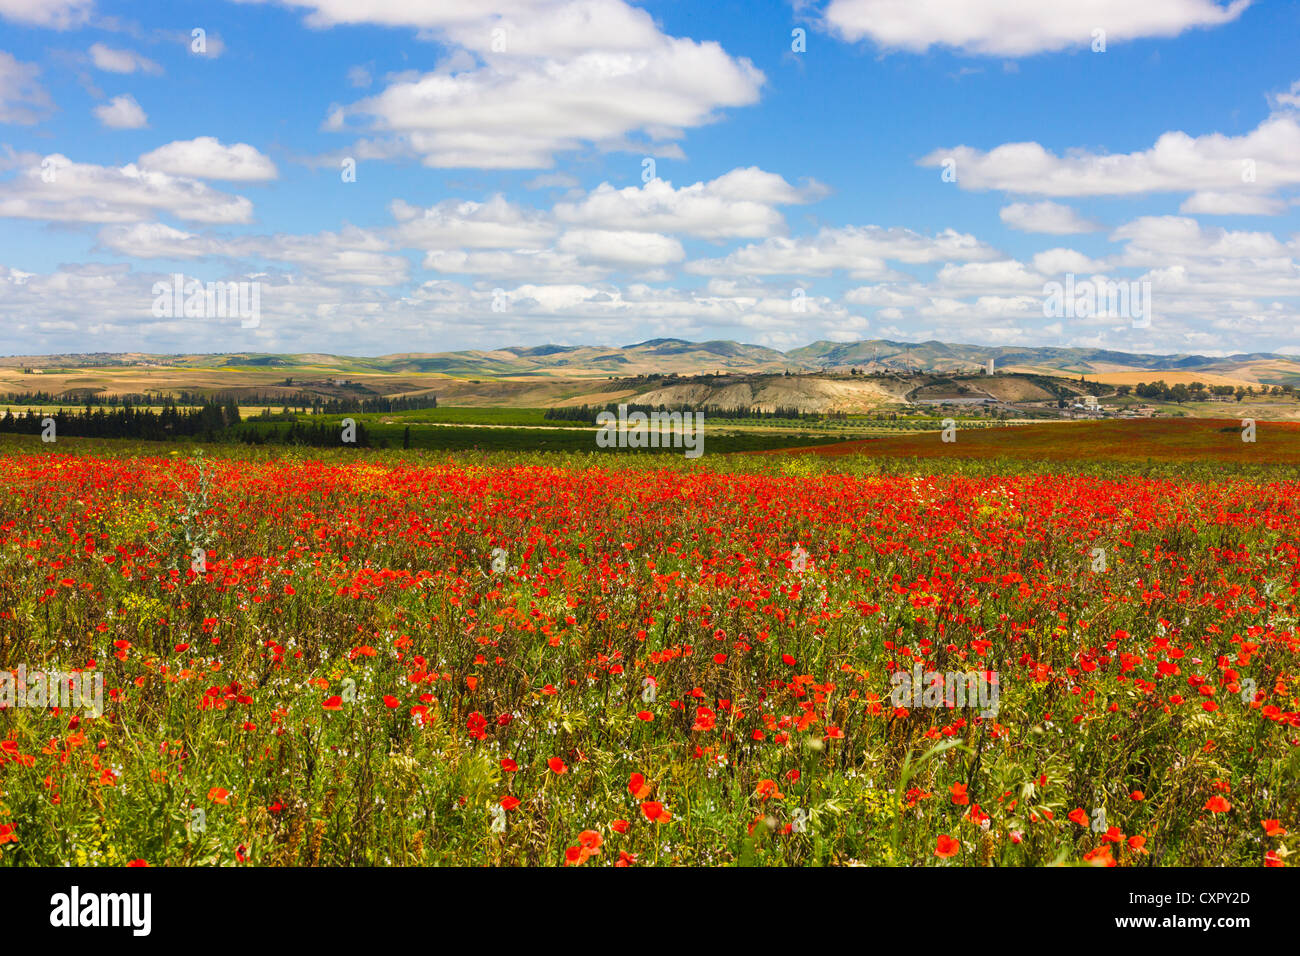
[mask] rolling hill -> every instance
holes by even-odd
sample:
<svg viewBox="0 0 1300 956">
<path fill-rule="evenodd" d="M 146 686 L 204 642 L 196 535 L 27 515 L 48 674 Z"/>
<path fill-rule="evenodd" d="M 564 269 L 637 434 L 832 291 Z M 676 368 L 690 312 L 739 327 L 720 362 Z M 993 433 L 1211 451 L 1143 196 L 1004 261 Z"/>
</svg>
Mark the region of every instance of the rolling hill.
<svg viewBox="0 0 1300 956">
<path fill-rule="evenodd" d="M 272 375 L 303 374 L 366 376 L 410 376 L 462 380 L 603 379 L 674 374 L 684 376 L 718 373 L 766 373 L 871 370 L 950 373 L 978 371 L 992 359 L 997 370 L 1129 382 L 1146 378 L 1189 381 L 1197 375 L 1214 376 L 1216 381 L 1277 385 L 1300 385 L 1300 357 L 1268 353 L 1247 353 L 1224 356 L 1145 354 L 1086 348 L 987 346 L 932 341 L 913 343 L 882 339 L 845 343 L 820 341 L 784 352 L 762 346 L 728 341 L 693 342 L 675 338 L 657 338 L 620 347 L 550 345 L 441 352 L 415 352 L 366 357 L 313 354 L 222 353 L 159 356 L 139 353 L 101 353 L 81 355 L 16 356 L 0 358 L 0 380 L 12 387 L 23 372 L 53 373 L 131 368 L 146 371 L 246 373 L 262 382 Z M 36 388 L 35 379 L 23 382 Z"/>
</svg>

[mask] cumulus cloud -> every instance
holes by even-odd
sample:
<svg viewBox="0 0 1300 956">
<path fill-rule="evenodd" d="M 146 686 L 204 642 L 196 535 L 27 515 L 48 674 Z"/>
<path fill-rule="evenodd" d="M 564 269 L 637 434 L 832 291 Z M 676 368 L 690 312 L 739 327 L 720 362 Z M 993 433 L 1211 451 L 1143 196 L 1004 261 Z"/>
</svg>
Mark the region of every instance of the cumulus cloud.
<svg viewBox="0 0 1300 956">
<path fill-rule="evenodd" d="M 1026 232 L 1052 234 L 1074 234 L 1095 231 L 1100 227 L 1081 216 L 1071 207 L 1049 201 L 1035 203 L 1016 203 L 1003 207 L 999 214 L 1002 221 L 1012 228 Z"/>
<path fill-rule="evenodd" d="M 764 78 L 748 59 L 731 57 L 717 42 L 671 37 L 661 32 L 648 12 L 618 0 L 518 0 L 497 5 L 492 12 L 471 2 L 407 3 L 390 0 L 365 5 L 328 0 L 286 0 L 286 5 L 307 10 L 309 24 L 320 27 L 360 23 L 413 27 L 456 50 L 437 70 L 398 77 L 374 96 L 331 110 L 324 128 L 343 131 L 359 124 L 377 136 L 387 156 L 415 155 L 431 167 L 550 168 L 556 155 L 590 144 L 602 149 L 671 150 L 685 130 L 715 121 L 719 110 L 756 103 Z"/>
<path fill-rule="evenodd" d="M 496 195 L 483 202 L 447 200 L 426 208 L 419 208 L 399 199 L 390 204 L 390 211 L 399 224 L 393 230 L 394 239 L 404 246 L 423 249 L 486 248 L 538 249 L 549 243 L 559 230 L 544 214 L 509 202 L 504 196 Z"/>
<path fill-rule="evenodd" d="M 0 0 L 0 17 L 20 24 L 64 30 L 84 25 L 89 19 L 94 9 L 94 0 Z"/>
<path fill-rule="evenodd" d="M 686 257 L 680 241 L 673 237 L 655 233 L 632 231 L 592 230 L 574 230 L 565 233 L 556 244 L 559 251 L 572 253 L 585 261 L 604 263 L 620 267 L 646 268 L 679 262 Z"/>
<path fill-rule="evenodd" d="M 998 190 L 1010 193 L 1050 196 L 1128 196 L 1152 193 L 1225 193 L 1263 198 L 1278 188 L 1300 184 L 1300 166 L 1294 158 L 1300 154 L 1300 114 L 1285 112 L 1271 115 L 1253 130 L 1239 137 L 1216 133 L 1193 137 L 1181 131 L 1163 133 L 1150 150 L 1115 155 L 1075 149 L 1060 157 L 1035 142 L 1006 143 L 987 152 L 966 146 L 936 150 L 919 161 L 922 166 L 939 167 L 954 160 L 958 186 L 970 190 Z M 1205 195 L 1198 202 L 1213 201 Z M 1275 208 L 1263 203 L 1257 208 Z"/>
<path fill-rule="evenodd" d="M 705 238 L 762 237 L 785 233 L 785 220 L 775 206 L 812 202 L 827 192 L 819 183 L 796 188 L 780 176 L 754 167 L 735 169 L 715 179 L 675 189 L 669 181 L 656 178 L 639 187 L 616 188 L 604 182 L 581 200 L 556 204 L 553 214 L 561 222 L 600 228 L 680 233 Z"/>
<path fill-rule="evenodd" d="M 1202 259 L 1141 274 L 1153 284 L 1154 322 L 1140 333 L 1127 321 L 1104 316 L 1065 323 L 1043 317 L 1042 282 L 1052 266 L 1067 266 L 1084 278 L 1089 261 L 1070 250 L 1053 250 L 1032 264 L 1001 260 L 943 267 L 933 282 L 886 282 L 858 287 L 837 298 L 808 287 L 800 309 L 795 309 L 789 285 L 727 278 L 712 278 L 703 289 L 662 288 L 639 282 L 616 284 L 561 275 L 497 277 L 484 268 L 470 282 L 441 277 L 400 293 L 360 282 L 331 282 L 326 270 L 313 270 L 308 261 L 334 249 L 383 254 L 384 237 L 346 230 L 317 237 L 244 237 L 203 251 L 242 252 L 300 261 L 292 274 L 260 271 L 262 294 L 263 323 L 254 333 L 238 329 L 238 321 L 154 321 L 149 315 L 151 273 L 133 272 L 128 266 L 68 265 L 43 275 L 0 267 L 0 351 L 70 351 L 90 337 L 103 349 L 147 347 L 155 351 L 231 350 L 306 351 L 328 347 L 363 354 L 411 350 L 417 341 L 441 348 L 480 347 L 483 342 L 586 344 L 665 335 L 696 339 L 733 338 L 787 348 L 817 338 L 848 340 L 873 336 L 983 343 L 1086 345 L 1140 351 L 1266 350 L 1294 340 L 1300 279 L 1292 259 Z M 135 243 L 156 242 L 160 258 L 171 247 L 215 241 L 180 230 L 131 227 L 115 230 Z M 233 265 L 210 276 L 240 274 Z M 548 249 L 540 257 L 564 256 Z"/>
<path fill-rule="evenodd" d="M 113 129 L 133 129 L 142 128 L 147 125 L 147 115 L 138 102 L 129 93 L 113 97 L 108 103 L 97 106 L 92 110 L 103 126 Z"/>
<path fill-rule="evenodd" d="M 111 48 L 101 43 L 95 43 L 89 49 L 91 60 L 95 67 L 101 70 L 121 74 L 130 74 L 138 71 L 153 74 L 162 74 L 162 68 L 155 62 L 131 50 Z"/>
<path fill-rule="evenodd" d="M 41 120 L 53 106 L 51 99 L 38 80 L 40 69 L 36 64 L 20 62 L 11 54 L 0 50 L 0 123 L 31 125 Z"/>
<path fill-rule="evenodd" d="M 1199 191 L 1182 202 L 1178 211 L 1187 214 L 1225 215 L 1278 215 L 1286 211 L 1287 203 L 1283 200 L 1255 193 L 1233 192 Z"/>
<path fill-rule="evenodd" d="M 157 319 L 151 315 L 152 282 L 171 280 L 168 274 L 97 263 L 65 265 L 49 273 L 24 272 L 0 265 L 0 351 L 70 351 L 89 338 L 104 350 L 223 351 L 240 348 L 264 351 L 309 351 L 328 341 L 330 348 L 360 355 L 409 350 L 424 342 L 432 349 L 473 347 L 482 341 L 575 344 L 627 342 L 630 335 L 706 338 L 731 337 L 788 347 L 806 342 L 808 336 L 841 339 L 864 338 L 870 323 L 831 298 L 810 293 L 796 311 L 788 289 L 753 284 L 719 283 L 703 290 L 660 288 L 637 282 L 621 285 L 560 279 L 503 283 L 434 279 L 400 295 L 375 287 L 329 284 L 322 275 L 234 269 L 204 270 L 205 280 L 256 279 L 260 284 L 262 323 L 256 330 L 241 330 L 238 319 Z"/>
<path fill-rule="evenodd" d="M 1300 80 L 1293 82 L 1287 91 L 1270 95 L 1270 101 L 1275 109 L 1294 108 L 1300 108 Z"/>
<path fill-rule="evenodd" d="M 1126 244 L 1121 253 L 1098 260 L 1072 249 L 1058 248 L 1036 253 L 1029 263 L 1011 260 L 943 264 L 932 281 L 883 282 L 849 289 L 842 298 L 850 304 L 875 309 L 874 318 L 906 330 L 904 338 L 935 337 L 943 340 L 1093 346 L 1138 351 L 1223 353 L 1225 342 L 1229 351 L 1274 350 L 1294 339 L 1294 329 L 1286 323 L 1300 320 L 1296 297 L 1300 297 L 1300 236 L 1285 243 L 1270 233 L 1229 230 L 1205 226 L 1185 216 L 1141 217 L 1114 230 L 1109 239 Z M 1045 284 L 1071 272 L 1077 280 L 1150 282 L 1154 317 L 1150 328 L 1138 333 L 1126 319 L 1104 314 L 1057 325 L 1043 317 Z"/>
<path fill-rule="evenodd" d="M 950 47 L 969 54 L 1020 57 L 1054 50 L 1090 48 L 1094 29 L 1104 29 L 1107 44 L 1149 37 L 1172 37 L 1192 28 L 1218 26 L 1236 20 L 1249 5 L 1250 0 L 1235 0 L 1223 6 L 1213 0 L 1152 0 L 1138 4 L 1127 0 L 1071 0 L 1065 3 L 1026 3 L 1021 0 L 831 0 L 824 13 L 825 26 L 834 34 L 848 41 L 869 40 L 882 48 L 923 52 L 934 46 Z"/>
<path fill-rule="evenodd" d="M 1033 267 L 1040 275 L 1053 276 L 1072 272 L 1077 274 L 1104 271 L 1107 267 L 1103 261 L 1097 260 L 1075 250 L 1063 248 L 1056 248 L 1036 253 L 1032 258 Z"/>
<path fill-rule="evenodd" d="M 587 282 L 605 278 L 611 270 L 607 265 L 584 261 L 575 253 L 546 248 L 535 250 L 474 250 L 450 249 L 429 251 L 424 258 L 423 265 L 426 269 L 447 274 L 472 276 L 504 282 L 516 282 L 526 279 L 535 279 L 556 282 Z"/>
<path fill-rule="evenodd" d="M 936 276 L 935 286 L 952 293 L 1039 291 L 1045 278 L 1035 270 L 1016 260 L 1009 260 L 991 262 L 978 262 L 958 264 L 950 263 L 943 265 Z"/>
<path fill-rule="evenodd" d="M 1145 268 L 1152 281 L 1167 290 L 1176 290 L 1190 298 L 1186 307 L 1204 313 L 1217 307 L 1219 319 L 1241 314 L 1240 302 L 1251 302 L 1262 296 L 1300 296 L 1300 268 L 1295 259 L 1300 250 L 1300 237 L 1285 244 L 1271 233 L 1207 227 L 1190 218 L 1173 216 L 1142 217 L 1115 229 L 1110 239 L 1127 243 L 1122 253 L 1110 259 L 1118 266 Z"/>
<path fill-rule="evenodd" d="M 226 146 L 210 135 L 189 140 L 174 141 L 141 156 L 138 161 L 140 166 L 179 176 L 230 181 L 263 181 L 277 178 L 277 170 L 272 161 L 249 144 L 237 143 Z"/>
<path fill-rule="evenodd" d="M 36 164 L 22 167 L 14 178 L 0 183 L 0 217 L 46 220 L 58 222 L 123 223 L 146 221 L 163 212 L 184 220 L 203 223 L 246 223 L 252 219 L 252 204 L 246 198 L 223 193 L 199 181 L 141 168 L 133 163 L 119 168 L 77 163 L 60 154 L 51 154 Z"/>
<path fill-rule="evenodd" d="M 309 235 L 278 234 L 270 236 L 241 236 L 231 238 L 199 235 L 154 222 L 104 227 L 99 234 L 99 243 L 104 248 L 141 259 L 201 259 L 216 258 L 292 264 L 322 283 L 391 286 L 401 284 L 409 278 L 409 262 L 404 256 L 391 254 L 391 244 L 379 234 L 355 227 Z"/>
<path fill-rule="evenodd" d="M 947 229 L 932 238 L 903 228 L 885 228 L 874 226 L 825 228 L 812 236 L 794 238 L 776 237 L 744 246 L 721 258 L 691 261 L 686 266 L 687 271 L 709 275 L 822 275 L 840 271 L 859 279 L 896 279 L 904 277 L 887 266 L 887 261 L 918 264 L 948 261 L 985 260 L 998 258 L 997 251 L 971 236 Z"/>
</svg>

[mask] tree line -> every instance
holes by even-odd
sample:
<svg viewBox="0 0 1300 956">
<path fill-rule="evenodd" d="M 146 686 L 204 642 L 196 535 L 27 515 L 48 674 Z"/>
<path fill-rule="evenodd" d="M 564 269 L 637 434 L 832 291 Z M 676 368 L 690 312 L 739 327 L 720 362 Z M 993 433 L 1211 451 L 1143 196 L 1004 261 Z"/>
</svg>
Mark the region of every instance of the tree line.
<svg viewBox="0 0 1300 956">
<path fill-rule="evenodd" d="M 180 407 L 169 401 L 160 410 L 125 405 L 120 408 L 93 407 L 89 405 L 78 411 L 64 409 L 54 413 L 42 413 L 29 409 L 21 414 L 6 410 L 0 417 L 0 434 L 33 435 L 51 435 L 56 440 L 63 437 L 130 439 L 146 441 L 168 441 L 186 439 L 208 442 L 238 442 L 257 445 L 270 444 L 305 445 L 315 447 L 371 447 L 370 435 L 362 422 L 352 422 L 346 433 L 352 440 L 344 443 L 345 427 L 341 424 L 314 424 L 292 423 L 286 428 L 243 425 L 238 405 L 232 399 L 222 403 L 209 399 L 193 407 Z"/>
<path fill-rule="evenodd" d="M 369 397 L 327 398 L 305 392 L 269 395 L 261 393 L 238 396 L 228 392 L 220 392 L 210 395 L 187 391 L 162 394 L 134 394 L 113 395 L 89 393 L 72 395 L 45 391 L 9 392 L 0 396 L 0 404 L 14 405 L 76 405 L 90 407 L 121 408 L 151 405 L 201 407 L 209 403 L 239 406 L 280 406 L 287 412 L 295 411 L 305 414 L 387 413 L 438 408 L 436 395 L 390 397 L 378 396 Z"/>
<path fill-rule="evenodd" d="M 49 423 L 53 422 L 55 437 L 126 438 L 154 441 L 162 441 L 180 438 L 202 438 L 211 441 L 240 421 L 239 408 L 233 401 L 224 403 L 208 401 L 196 407 L 182 409 L 170 402 L 159 410 L 125 405 L 120 408 L 94 408 L 88 405 L 81 411 L 66 410 L 45 414 L 29 410 L 22 414 L 6 411 L 0 418 L 0 433 L 37 435 L 46 433 Z"/>
<path fill-rule="evenodd" d="M 1293 396 L 1296 389 L 1290 385 L 1261 385 L 1257 391 L 1254 386 L 1209 385 L 1199 382 L 1170 385 L 1160 380 L 1152 383 L 1139 383 L 1133 386 L 1123 385 L 1116 386 L 1116 394 L 1121 397 L 1133 393 L 1136 397 L 1181 403 L 1192 401 L 1207 401 L 1212 397 L 1227 398 L 1232 397 L 1239 402 L 1249 396 Z"/>
<path fill-rule="evenodd" d="M 680 403 L 675 405 L 659 404 L 661 405 L 610 402 L 604 405 L 585 405 L 550 408 L 544 414 L 544 419 L 549 420 L 586 422 L 595 425 L 599 413 L 606 412 L 618 416 L 620 404 L 626 405 L 627 415 L 638 411 L 647 415 L 653 412 L 685 412 L 704 411 L 719 418 L 728 419 L 793 419 L 820 420 L 824 415 L 816 412 L 803 412 L 799 408 L 779 406 L 770 411 L 764 411 L 747 407 L 699 406 Z M 829 417 L 839 416 L 847 421 L 846 413 L 830 413 Z"/>
</svg>

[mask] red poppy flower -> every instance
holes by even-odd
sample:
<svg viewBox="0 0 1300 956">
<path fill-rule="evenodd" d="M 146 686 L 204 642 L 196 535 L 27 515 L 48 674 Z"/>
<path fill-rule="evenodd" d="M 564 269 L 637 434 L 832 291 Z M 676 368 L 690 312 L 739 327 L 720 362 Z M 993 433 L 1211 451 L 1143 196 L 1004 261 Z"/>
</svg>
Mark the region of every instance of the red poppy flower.
<svg viewBox="0 0 1300 956">
<path fill-rule="evenodd" d="M 641 809 L 646 818 L 651 821 L 657 823 L 666 823 L 671 820 L 671 816 L 662 803 L 654 801 L 646 801 L 641 804 Z"/>
<path fill-rule="evenodd" d="M 635 799 L 641 800 L 651 792 L 651 787 L 647 784 L 643 775 L 639 772 L 635 772 L 630 775 L 628 786 L 629 791 Z"/>
<path fill-rule="evenodd" d="M 707 731 L 713 729 L 716 723 L 716 715 L 711 709 L 701 706 L 697 710 L 696 720 L 693 726 L 692 730 L 697 731 Z"/>
<path fill-rule="evenodd" d="M 939 857 L 945 859 L 955 856 L 960 851 L 960 845 L 959 841 L 944 833 L 938 837 L 934 854 Z"/>
<path fill-rule="evenodd" d="M 1110 846 L 1104 844 L 1084 854 L 1083 861 L 1094 866 L 1113 867 L 1118 865 L 1113 858 Z"/>
<path fill-rule="evenodd" d="M 567 768 L 563 760 L 558 757 L 552 757 L 548 759 L 548 765 L 551 771 L 557 774 L 566 774 Z"/>
<path fill-rule="evenodd" d="M 473 739 L 480 740 L 486 739 L 487 720 L 480 712 L 472 712 L 467 719 L 467 730 L 469 734 Z"/>
</svg>

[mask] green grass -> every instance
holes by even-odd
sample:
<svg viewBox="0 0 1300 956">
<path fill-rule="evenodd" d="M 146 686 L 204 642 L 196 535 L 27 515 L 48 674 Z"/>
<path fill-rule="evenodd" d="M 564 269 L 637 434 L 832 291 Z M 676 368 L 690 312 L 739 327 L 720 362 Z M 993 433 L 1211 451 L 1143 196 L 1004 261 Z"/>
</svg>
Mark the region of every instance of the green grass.
<svg viewBox="0 0 1300 956">
<path fill-rule="evenodd" d="M 406 428 L 410 427 L 410 448 L 437 451 L 479 450 L 483 451 L 594 452 L 603 455 L 684 454 L 681 447 L 638 449 L 599 449 L 596 444 L 597 431 L 591 427 L 483 427 L 424 424 L 387 424 L 379 420 L 386 416 L 356 416 L 312 417 L 309 423 L 336 422 L 348 417 L 364 422 L 372 448 L 402 448 Z M 770 433 L 741 430 L 715 430 L 707 428 L 702 433 L 704 455 L 826 445 L 853 437 L 848 435 L 833 435 L 823 431 L 800 434 L 785 432 Z M 282 434 L 289 426 L 285 423 L 246 421 L 235 427 L 237 435 L 252 432 L 266 434 L 278 428 Z"/>
</svg>

